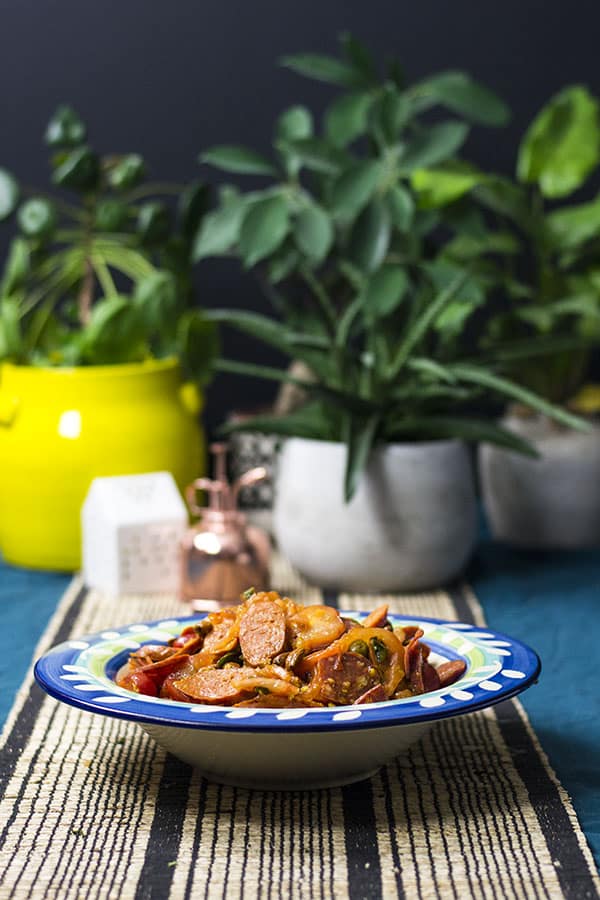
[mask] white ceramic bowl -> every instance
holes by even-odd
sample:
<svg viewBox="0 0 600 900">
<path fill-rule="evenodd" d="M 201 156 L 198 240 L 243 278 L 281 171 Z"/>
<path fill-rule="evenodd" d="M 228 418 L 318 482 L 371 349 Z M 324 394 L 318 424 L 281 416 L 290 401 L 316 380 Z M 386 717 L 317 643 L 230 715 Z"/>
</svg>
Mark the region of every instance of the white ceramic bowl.
<svg viewBox="0 0 600 900">
<path fill-rule="evenodd" d="M 35 664 L 35 677 L 44 690 L 63 702 L 97 713 L 137 722 L 155 741 L 179 759 L 197 768 L 211 781 L 249 788 L 280 789 L 309 789 L 342 785 L 369 777 L 382 765 L 404 751 L 440 719 L 472 712 L 516 695 L 537 679 L 541 663 L 533 650 L 510 637 L 466 624 L 432 619 L 417 619 L 389 614 L 394 625 L 417 625 L 425 631 L 423 640 L 431 646 L 433 663 L 451 659 L 464 659 L 468 666 L 464 676 L 455 684 L 424 695 L 369 705 L 322 708 L 259 709 L 210 706 L 159 699 L 132 693 L 115 685 L 114 676 L 131 651 L 146 642 L 164 642 L 179 634 L 183 627 L 200 620 L 201 616 L 132 624 L 108 632 L 69 641 L 52 649 Z M 361 619 L 367 614 L 342 610 L 343 615 Z"/>
</svg>

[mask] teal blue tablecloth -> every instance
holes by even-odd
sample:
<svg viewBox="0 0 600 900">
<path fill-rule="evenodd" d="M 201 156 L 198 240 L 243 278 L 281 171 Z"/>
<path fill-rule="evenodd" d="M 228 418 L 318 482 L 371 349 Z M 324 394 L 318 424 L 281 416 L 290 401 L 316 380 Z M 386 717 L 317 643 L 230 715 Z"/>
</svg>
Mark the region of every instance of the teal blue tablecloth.
<svg viewBox="0 0 600 900">
<path fill-rule="evenodd" d="M 485 540 L 480 545 L 468 575 L 491 627 L 527 641 L 537 650 L 543 660 L 543 673 L 539 684 L 524 694 L 522 699 L 535 730 L 561 781 L 571 796 L 581 823 L 598 863 L 600 859 L 600 698 L 597 669 L 594 665 L 600 644 L 600 551 L 546 554 L 519 553 Z M 4 566 L 0 563 L 0 724 L 4 722 L 31 658 L 34 648 L 70 579 L 66 576 L 30 572 Z"/>
</svg>

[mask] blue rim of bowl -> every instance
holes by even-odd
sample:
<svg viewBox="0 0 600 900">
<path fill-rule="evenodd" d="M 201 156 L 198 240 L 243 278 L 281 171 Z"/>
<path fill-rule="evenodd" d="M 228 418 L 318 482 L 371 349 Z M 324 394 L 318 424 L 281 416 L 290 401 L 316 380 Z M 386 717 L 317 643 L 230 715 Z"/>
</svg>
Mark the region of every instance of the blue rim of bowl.
<svg viewBox="0 0 600 900">
<path fill-rule="evenodd" d="M 482 709 L 515 696 L 535 682 L 541 670 L 541 662 L 534 650 L 516 639 L 485 627 L 433 618 L 389 614 L 394 625 L 418 625 L 426 631 L 423 640 L 430 645 L 433 654 L 446 659 L 465 659 L 468 670 L 458 682 L 440 690 L 413 697 L 373 704 L 324 708 L 265 709 L 200 705 L 141 696 L 117 687 L 113 677 L 130 652 L 146 642 L 163 642 L 176 635 L 187 625 L 201 621 L 202 614 L 133 624 L 63 643 L 51 649 L 35 663 L 34 674 L 37 682 L 51 696 L 67 704 L 92 712 L 151 725 L 244 732 L 268 732 L 287 731 L 316 732 L 425 723 Z M 340 614 L 360 619 L 369 614 L 343 609 Z"/>
</svg>

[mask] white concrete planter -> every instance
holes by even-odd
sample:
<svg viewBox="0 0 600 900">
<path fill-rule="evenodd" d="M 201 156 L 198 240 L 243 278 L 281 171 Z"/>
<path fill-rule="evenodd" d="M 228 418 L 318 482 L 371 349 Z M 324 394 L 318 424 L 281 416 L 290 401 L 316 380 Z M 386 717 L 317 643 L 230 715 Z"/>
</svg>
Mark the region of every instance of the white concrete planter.
<svg viewBox="0 0 600 900">
<path fill-rule="evenodd" d="M 542 456 L 537 460 L 490 445 L 481 445 L 479 453 L 479 467 L 482 493 L 488 522 L 494 537 L 523 547 L 536 548 L 569 548 L 600 545 L 600 426 L 588 433 L 560 430 L 540 417 L 528 419 L 511 416 L 502 423 L 535 446 Z"/>
<path fill-rule="evenodd" d="M 279 462 L 274 508 L 274 533 L 282 551 L 307 579 L 322 586 L 350 591 L 384 591 L 425 589 L 445 583 L 461 571 L 470 556 L 476 536 L 476 503 L 471 465 L 467 448 L 460 441 L 442 441 L 389 445 L 375 450 L 353 500 L 347 505 L 343 499 L 343 477 L 346 451 L 344 444 L 293 438 L 285 441 Z"/>
</svg>

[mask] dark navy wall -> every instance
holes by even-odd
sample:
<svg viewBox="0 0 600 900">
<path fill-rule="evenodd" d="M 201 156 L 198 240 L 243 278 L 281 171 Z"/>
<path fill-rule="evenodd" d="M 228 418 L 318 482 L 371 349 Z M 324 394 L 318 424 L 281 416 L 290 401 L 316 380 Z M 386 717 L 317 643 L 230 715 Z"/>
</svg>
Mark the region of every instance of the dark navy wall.
<svg viewBox="0 0 600 900">
<path fill-rule="evenodd" d="M 214 143 L 242 141 L 268 151 L 272 122 L 279 111 L 291 102 L 305 102 L 318 111 L 329 96 L 329 89 L 276 67 L 276 58 L 287 52 L 335 49 L 337 33 L 348 28 L 382 54 L 399 54 L 411 79 L 446 67 L 464 67 L 499 91 L 515 110 L 511 125 L 501 132 L 479 130 L 470 137 L 469 153 L 480 165 L 510 172 L 517 142 L 528 121 L 548 96 L 565 83 L 579 80 L 600 94 L 598 43 L 600 9 L 597 0 L 417 0 L 135 0 L 4 0 L 0 4 L 0 162 L 29 183 L 44 183 L 47 159 L 40 138 L 47 117 L 58 102 L 69 101 L 89 120 L 91 137 L 101 150 L 139 150 L 145 153 L 156 176 L 186 179 L 198 174 L 197 151 Z M 266 308 L 254 280 L 228 263 L 208 261 L 198 268 L 198 291 L 202 303 Z M 211 425 L 220 420 L 227 409 L 258 404 L 270 394 L 267 386 L 221 376 L 211 390 L 208 413 Z M 275 359 L 245 339 L 228 337 L 228 351 L 250 358 Z M 7 233 L 0 230 L 0 253 L 4 249 Z"/>
</svg>

